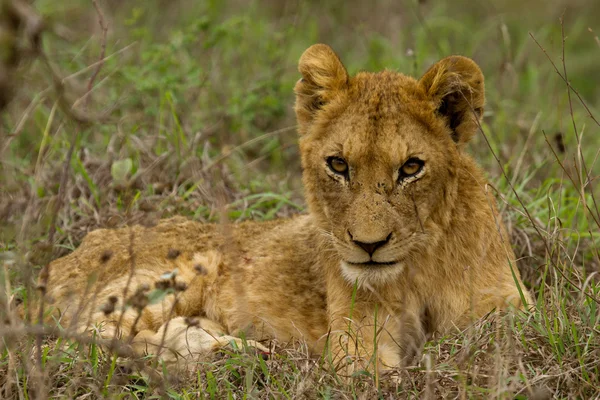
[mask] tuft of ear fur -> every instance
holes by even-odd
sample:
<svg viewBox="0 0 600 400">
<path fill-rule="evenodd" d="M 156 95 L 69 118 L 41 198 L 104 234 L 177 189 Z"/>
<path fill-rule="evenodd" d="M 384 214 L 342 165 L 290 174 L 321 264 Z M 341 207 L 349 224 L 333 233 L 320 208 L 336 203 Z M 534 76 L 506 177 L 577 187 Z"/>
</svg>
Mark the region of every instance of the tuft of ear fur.
<svg viewBox="0 0 600 400">
<path fill-rule="evenodd" d="M 445 119 L 448 126 L 452 131 L 452 138 L 458 144 L 463 144 L 469 141 L 476 131 L 478 126 L 478 121 L 483 114 L 483 109 L 485 101 L 484 77 L 478 65 L 471 59 L 461 56 L 450 56 L 433 65 L 419 80 L 419 84 L 436 105 L 439 115 Z"/>
<path fill-rule="evenodd" d="M 314 118 L 315 114 L 343 90 L 347 87 L 349 76 L 344 66 L 337 55 L 328 45 L 322 44 L 315 44 L 307 49 L 300 58 L 299 62 L 298 69 L 302 77 L 296 84 L 294 90 L 296 94 L 296 99 L 295 110 L 299 127 L 300 134 L 306 133 L 311 122 Z"/>
</svg>

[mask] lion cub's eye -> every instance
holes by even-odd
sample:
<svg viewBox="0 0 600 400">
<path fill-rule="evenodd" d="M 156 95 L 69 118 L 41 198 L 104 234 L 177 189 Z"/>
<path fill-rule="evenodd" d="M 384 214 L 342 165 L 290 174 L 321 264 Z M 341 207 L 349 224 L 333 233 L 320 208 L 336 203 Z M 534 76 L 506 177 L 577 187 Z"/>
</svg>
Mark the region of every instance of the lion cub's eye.
<svg viewBox="0 0 600 400">
<path fill-rule="evenodd" d="M 422 160 L 415 158 L 411 158 L 400 168 L 400 172 L 399 176 L 401 179 L 404 178 L 411 177 L 416 175 L 423 169 L 424 163 Z"/>
<path fill-rule="evenodd" d="M 339 157 L 328 157 L 327 162 L 329 167 L 334 173 L 342 175 L 346 175 L 348 171 L 348 165 L 345 160 Z"/>
</svg>

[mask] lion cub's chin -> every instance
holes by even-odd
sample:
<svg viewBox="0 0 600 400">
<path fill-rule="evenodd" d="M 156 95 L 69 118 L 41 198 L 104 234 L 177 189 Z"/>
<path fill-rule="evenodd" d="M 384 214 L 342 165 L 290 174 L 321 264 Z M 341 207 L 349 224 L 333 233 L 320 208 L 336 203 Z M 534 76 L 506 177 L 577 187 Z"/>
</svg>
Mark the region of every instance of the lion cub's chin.
<svg viewBox="0 0 600 400">
<path fill-rule="evenodd" d="M 404 269 L 404 263 L 400 262 L 389 264 L 379 264 L 375 263 L 371 264 L 355 264 L 342 261 L 340 265 L 343 277 L 350 283 L 353 284 L 357 283 L 359 287 L 364 286 L 380 286 L 391 281 L 396 279 L 400 275 Z"/>
</svg>

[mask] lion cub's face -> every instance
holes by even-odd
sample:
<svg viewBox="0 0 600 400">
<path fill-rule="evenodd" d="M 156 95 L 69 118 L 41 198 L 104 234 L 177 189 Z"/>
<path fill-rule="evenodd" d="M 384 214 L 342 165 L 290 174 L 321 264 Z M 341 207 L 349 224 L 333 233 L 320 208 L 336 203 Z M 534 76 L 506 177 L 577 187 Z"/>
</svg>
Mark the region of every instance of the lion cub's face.
<svg viewBox="0 0 600 400">
<path fill-rule="evenodd" d="M 460 163 L 459 147 L 474 134 L 484 101 L 483 76 L 474 62 L 463 57 L 450 57 L 433 66 L 419 81 L 395 72 L 362 73 L 350 78 L 336 55 L 327 45 L 314 45 L 303 54 L 299 67 L 303 77 L 296 85 L 297 102 L 296 109 L 301 137 L 300 143 L 307 200 L 313 214 L 337 251 L 344 275 L 352 284 L 357 278 L 360 283 L 378 284 L 392 277 L 421 250 L 434 243 L 439 232 L 447 225 L 457 190 L 457 169 Z"/>
</svg>

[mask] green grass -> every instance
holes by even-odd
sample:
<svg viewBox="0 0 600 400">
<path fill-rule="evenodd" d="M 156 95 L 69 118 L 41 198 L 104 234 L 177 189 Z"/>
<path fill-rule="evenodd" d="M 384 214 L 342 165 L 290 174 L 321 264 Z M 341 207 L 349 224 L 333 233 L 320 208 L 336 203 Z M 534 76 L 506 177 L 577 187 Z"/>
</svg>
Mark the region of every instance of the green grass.
<svg viewBox="0 0 600 400">
<path fill-rule="evenodd" d="M 600 268 L 599 163 L 599 119 L 600 3 L 592 0 L 567 3 L 534 1 L 475 2 L 460 0 L 452 2 L 379 0 L 374 2 L 182 1 L 153 0 L 124 2 L 97 0 L 108 28 L 105 56 L 90 95 L 84 97 L 103 48 L 102 33 L 91 0 L 36 0 L 33 6 L 47 19 L 41 47 L 58 75 L 65 80 L 63 99 L 75 110 L 70 112 L 61 104 L 48 67 L 31 51 L 26 30 L 15 32 L 21 62 L 14 66 L 5 55 L 12 41 L 0 41 L 0 62 L 10 73 L 7 83 L 15 87 L 10 104 L 0 113 L 0 283 L 0 295 L 0 396 L 11 398 L 67 397 L 168 398 L 422 398 L 597 398 L 600 391 Z M 224 213 L 231 220 L 280 218 L 304 209 L 291 89 L 298 78 L 296 63 L 303 50 L 317 41 L 332 45 L 351 72 L 388 68 L 419 77 L 436 60 L 453 53 L 474 57 L 486 75 L 487 103 L 482 131 L 468 148 L 488 173 L 509 229 L 525 285 L 536 298 L 536 312 L 513 316 L 491 316 L 466 332 L 427 343 L 420 366 L 400 371 L 401 383 L 360 374 L 349 386 L 339 381 L 321 360 L 309 358 L 302 344 L 280 347 L 268 361 L 244 349 L 216 354 L 189 376 L 152 376 L 136 364 L 94 343 L 56 333 L 44 337 L 41 372 L 34 357 L 36 333 L 22 332 L 4 321 L 9 302 L 35 294 L 34 277 L 48 261 L 73 250 L 91 229 L 149 223 L 175 214 L 203 221 L 219 221 Z M 563 75 L 563 44 L 568 79 L 586 105 L 570 92 L 548 58 Z M 67 170 L 62 204 L 57 204 L 66 159 Z M 92 118 L 92 123 L 75 122 L 72 113 Z M 0 27 L 9 26 L 0 14 Z M 73 157 L 66 158 L 73 143 Z"/>
</svg>

